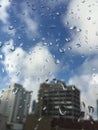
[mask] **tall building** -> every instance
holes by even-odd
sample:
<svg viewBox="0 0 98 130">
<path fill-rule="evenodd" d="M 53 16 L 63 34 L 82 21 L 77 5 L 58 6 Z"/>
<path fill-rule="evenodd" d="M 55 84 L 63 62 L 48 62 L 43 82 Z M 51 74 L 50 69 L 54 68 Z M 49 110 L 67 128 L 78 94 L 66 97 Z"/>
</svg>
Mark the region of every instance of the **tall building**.
<svg viewBox="0 0 98 130">
<path fill-rule="evenodd" d="M 50 116 L 54 118 L 61 118 L 61 117 L 65 119 L 78 119 L 80 115 L 80 93 L 79 89 L 78 89 L 73 85 L 71 85 L 67 86 L 64 82 L 60 81 L 55 82 L 57 83 L 53 82 L 55 83 L 48 83 L 50 84 L 45 83 L 41 84 L 39 92 L 38 101 L 39 101 L 38 104 L 38 112 L 41 116 L 46 115 Z"/>
<path fill-rule="evenodd" d="M 22 85 L 16 83 L 12 85 L 8 88 L 9 89 L 3 91 L 2 93 L 0 107 L 0 112 L 4 117 L 5 115 L 7 119 L 7 123 L 23 123 L 25 122 L 27 113 L 28 113 L 30 101 L 31 95 L 31 90 L 30 92 L 25 90 Z"/>
<path fill-rule="evenodd" d="M 36 100 L 33 100 L 32 107 L 32 114 L 36 112 L 37 104 Z"/>
</svg>

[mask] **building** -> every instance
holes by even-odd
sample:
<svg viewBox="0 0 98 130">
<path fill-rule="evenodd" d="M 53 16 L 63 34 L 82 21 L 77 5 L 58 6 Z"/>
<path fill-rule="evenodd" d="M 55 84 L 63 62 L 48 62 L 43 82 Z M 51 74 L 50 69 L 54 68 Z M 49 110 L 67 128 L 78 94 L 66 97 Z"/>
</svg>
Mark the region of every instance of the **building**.
<svg viewBox="0 0 98 130">
<path fill-rule="evenodd" d="M 52 119 L 47 116 L 45 116 L 39 120 L 36 115 L 28 115 L 27 118 L 25 125 L 23 130 L 98 130 L 98 121 L 88 120 L 82 120 L 80 121 L 68 119 L 56 119 L 58 118 Z"/>
<path fill-rule="evenodd" d="M 7 124 L 14 124 L 12 123 L 16 124 L 13 126 L 17 126 L 21 128 L 22 127 L 18 124 L 23 124 L 25 122 L 27 114 L 29 110 L 29 107 L 31 95 L 31 90 L 30 92 L 25 90 L 22 85 L 16 83 L 12 85 L 7 89 L 3 91 L 2 92 L 1 100 L 0 105 L 0 114 L 1 114 L 6 117 L 7 121 Z"/>
<path fill-rule="evenodd" d="M 37 108 L 37 104 L 36 100 L 33 100 L 32 105 L 32 113 L 35 113 Z"/>
<path fill-rule="evenodd" d="M 63 120 L 53 119 L 51 122 L 51 130 L 98 130 L 98 121 L 90 120 L 83 120 L 78 122 L 77 120 L 72 121 L 74 120 L 70 120 L 66 119 L 68 120 Z"/>
<path fill-rule="evenodd" d="M 1 114 L 0 115 L 0 130 L 8 130 L 6 124 L 6 117 Z"/>
<path fill-rule="evenodd" d="M 67 86 L 64 82 L 60 81 L 56 81 L 58 82 L 53 82 L 48 84 L 46 83 L 41 84 L 38 97 L 38 109 L 37 114 L 38 112 L 40 116 L 46 115 L 52 117 L 52 118 L 56 118 L 73 119 L 78 119 L 80 115 L 80 93 L 79 89 L 78 89 L 73 85 L 71 85 Z"/>
<path fill-rule="evenodd" d="M 97 105 L 96 109 L 97 107 L 97 119 L 98 121 L 98 98 L 96 102 L 97 104 L 95 105 Z"/>
</svg>

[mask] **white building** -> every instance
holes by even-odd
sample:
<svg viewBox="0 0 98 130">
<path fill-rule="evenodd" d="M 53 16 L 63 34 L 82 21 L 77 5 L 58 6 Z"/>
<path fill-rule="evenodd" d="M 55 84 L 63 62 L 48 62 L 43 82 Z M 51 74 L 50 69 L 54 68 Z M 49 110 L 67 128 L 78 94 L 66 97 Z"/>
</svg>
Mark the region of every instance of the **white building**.
<svg viewBox="0 0 98 130">
<path fill-rule="evenodd" d="M 25 122 L 27 113 L 28 113 L 29 109 L 29 107 L 31 95 L 32 92 L 30 90 L 30 92 L 25 90 L 22 85 L 16 83 L 12 85 L 6 90 L 2 91 L 2 93 L 0 105 L 0 114 L 4 115 L 4 117 L 5 115 L 7 119 L 7 123 L 10 124 L 15 123 L 19 123 L 21 124 Z"/>
</svg>

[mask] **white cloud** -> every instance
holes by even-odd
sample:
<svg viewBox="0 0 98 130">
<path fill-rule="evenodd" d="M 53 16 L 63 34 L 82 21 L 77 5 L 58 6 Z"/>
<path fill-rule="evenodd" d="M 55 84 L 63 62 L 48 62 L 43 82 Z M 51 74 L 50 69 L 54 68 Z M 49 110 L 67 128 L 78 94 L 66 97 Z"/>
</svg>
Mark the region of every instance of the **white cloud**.
<svg viewBox="0 0 98 130">
<path fill-rule="evenodd" d="M 11 25 L 10 27 L 10 23 L 9 19 L 10 21 L 10 16 L 8 10 L 9 9 L 11 5 L 11 1 L 7 0 L 0 0 L 0 21 L 2 21 L 3 25 L 1 28 L 1 31 L 6 33 L 11 36 L 14 36 L 16 31 Z"/>
<path fill-rule="evenodd" d="M 75 29 L 71 30 L 72 37 L 73 38 L 72 42 L 69 43 L 72 48 L 73 51 L 81 54 L 86 54 L 86 55 L 98 53 L 98 16 L 97 18 L 98 10 L 98 2 L 95 0 L 74 0 L 76 1 L 71 1 L 69 6 L 68 11 L 66 16 L 64 16 L 64 24 L 69 23 L 68 27 L 71 29 L 72 29 L 73 26 L 74 28 Z"/>
<path fill-rule="evenodd" d="M 94 59 L 89 59 L 89 60 L 84 62 L 77 70 L 77 74 L 76 74 L 72 77 L 70 78 L 69 83 L 70 84 L 75 84 L 81 91 L 81 95 L 82 101 L 84 101 L 86 105 L 86 107 L 89 105 L 94 106 L 95 110 L 95 113 L 94 113 L 96 116 L 96 99 L 98 99 L 98 62 L 97 57 L 92 58 Z"/>
<path fill-rule="evenodd" d="M 29 38 L 32 38 L 39 35 L 38 29 L 39 23 L 39 19 L 37 19 L 37 13 L 35 14 L 32 13 L 31 8 L 27 8 L 25 1 L 24 3 L 23 1 L 20 5 L 21 9 L 21 13 L 19 14 L 18 15 L 18 11 L 14 10 L 17 11 L 14 13 L 16 13 L 18 17 L 21 21 L 24 26 L 25 33 L 26 33 Z"/>
<path fill-rule="evenodd" d="M 0 20 L 5 24 L 7 24 L 9 16 L 8 11 L 7 13 L 7 9 L 10 7 L 10 3 L 9 0 L 0 0 Z"/>
<path fill-rule="evenodd" d="M 21 48 L 17 47 L 14 51 L 14 44 L 13 40 L 11 40 L 7 42 L 3 48 L 2 51 L 4 54 L 5 58 L 3 62 L 2 62 L 5 67 L 6 71 L 7 71 L 10 82 L 18 82 L 23 84 L 25 88 L 29 90 L 33 90 L 34 91 L 33 95 L 35 99 L 37 97 L 37 93 L 39 88 L 39 84 L 44 81 L 48 78 L 50 79 L 54 77 L 59 68 L 57 64 L 56 65 L 55 60 L 49 51 L 47 47 L 44 46 L 40 43 L 33 47 L 27 52 Z"/>
<path fill-rule="evenodd" d="M 27 32 L 28 36 L 30 36 L 30 37 L 38 34 L 38 23 L 31 18 L 29 11 L 25 8 L 24 14 L 23 17 L 21 17 L 25 24 L 26 24 L 25 28 L 26 30 L 26 34 Z M 32 34 L 32 35 L 31 36 L 31 34 Z"/>
</svg>

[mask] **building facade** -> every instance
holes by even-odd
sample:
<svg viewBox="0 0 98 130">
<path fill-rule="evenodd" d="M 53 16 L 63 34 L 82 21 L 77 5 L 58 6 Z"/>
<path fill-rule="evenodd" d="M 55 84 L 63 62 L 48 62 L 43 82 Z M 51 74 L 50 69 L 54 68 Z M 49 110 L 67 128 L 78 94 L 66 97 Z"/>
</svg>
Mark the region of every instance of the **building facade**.
<svg viewBox="0 0 98 130">
<path fill-rule="evenodd" d="M 23 123 L 25 122 L 27 113 L 28 113 L 30 101 L 31 96 L 31 92 L 25 90 L 22 85 L 16 83 L 12 85 L 8 88 L 9 89 L 3 91 L 2 93 L 0 107 L 0 114 L 4 115 L 7 119 L 7 122 L 8 124 L 13 123 Z"/>
<path fill-rule="evenodd" d="M 80 115 L 80 93 L 79 89 L 78 89 L 73 85 L 67 86 L 64 82 L 60 81 L 55 82 L 57 83 L 51 83 L 49 84 L 45 83 L 41 84 L 39 92 L 38 101 L 39 101 L 38 106 L 38 112 L 41 116 L 46 115 L 50 116 L 54 118 L 58 118 L 71 119 L 78 119 Z"/>
</svg>

